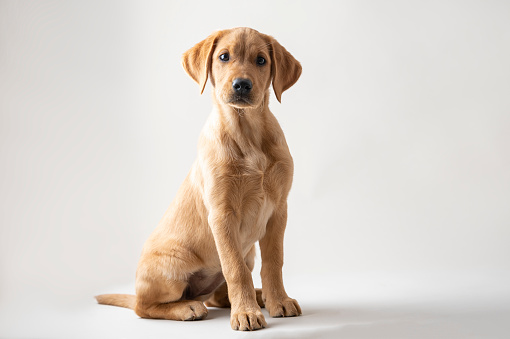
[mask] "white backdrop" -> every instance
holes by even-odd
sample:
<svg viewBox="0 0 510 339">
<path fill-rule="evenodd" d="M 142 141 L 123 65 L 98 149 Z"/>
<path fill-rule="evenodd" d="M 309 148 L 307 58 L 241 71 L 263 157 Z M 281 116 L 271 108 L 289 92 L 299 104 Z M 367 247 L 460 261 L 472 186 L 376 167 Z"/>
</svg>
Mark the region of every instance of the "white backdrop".
<svg viewBox="0 0 510 339">
<path fill-rule="evenodd" d="M 198 87 L 181 69 L 180 55 L 214 30 L 246 25 L 277 38 L 303 65 L 303 75 L 296 85 L 284 93 L 281 105 L 272 97 L 270 106 L 285 131 L 295 162 L 295 178 L 289 201 L 289 222 L 286 235 L 285 274 L 307 276 L 353 272 L 391 271 L 510 272 L 510 2 L 497 1 L 261 1 L 252 2 L 182 1 L 47 1 L 29 2 L 1 1 L 0 10 L 0 304 L 7 309 L 22 302 L 50 302 L 54 305 L 68 305 L 114 286 L 132 282 L 142 245 L 168 206 L 195 158 L 198 134 L 210 110 L 210 84 L 200 97 Z"/>
</svg>

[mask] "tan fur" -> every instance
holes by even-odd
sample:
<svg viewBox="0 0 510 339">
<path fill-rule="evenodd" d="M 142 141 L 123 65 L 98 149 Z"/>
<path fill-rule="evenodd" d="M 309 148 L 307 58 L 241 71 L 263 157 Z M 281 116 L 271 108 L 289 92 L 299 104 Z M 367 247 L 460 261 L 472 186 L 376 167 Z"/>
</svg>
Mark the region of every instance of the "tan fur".
<svg viewBox="0 0 510 339">
<path fill-rule="evenodd" d="M 293 163 L 284 135 L 276 119 L 268 108 L 269 88 L 272 83 L 276 97 L 280 102 L 282 93 L 297 81 L 301 73 L 301 65 L 275 39 L 248 28 L 237 28 L 215 32 L 186 52 L 182 57 L 184 69 L 199 85 L 202 92 L 209 77 L 213 87 L 213 110 L 200 136 L 198 157 L 172 203 L 155 230 L 145 244 L 136 275 L 136 297 L 123 295 L 104 295 L 96 297 L 99 303 L 132 308 L 140 317 L 180 320 L 193 320 L 206 318 L 207 310 L 203 302 L 210 306 L 231 307 L 231 327 L 237 330 L 255 330 L 267 326 L 260 307 L 265 305 L 272 317 L 294 316 L 302 314 L 297 302 L 287 296 L 282 282 L 283 240 L 287 217 L 287 196 L 292 183 Z M 262 260 L 262 292 L 254 290 L 251 273 L 254 264 L 255 244 L 258 240 L 260 245 Z M 251 80 L 253 84 L 249 97 L 246 101 L 233 100 L 233 82 L 237 77 Z M 226 62 L 220 60 L 219 55 L 229 52 L 230 60 Z M 267 63 L 261 66 L 256 63 L 258 57 L 264 57 Z"/>
</svg>

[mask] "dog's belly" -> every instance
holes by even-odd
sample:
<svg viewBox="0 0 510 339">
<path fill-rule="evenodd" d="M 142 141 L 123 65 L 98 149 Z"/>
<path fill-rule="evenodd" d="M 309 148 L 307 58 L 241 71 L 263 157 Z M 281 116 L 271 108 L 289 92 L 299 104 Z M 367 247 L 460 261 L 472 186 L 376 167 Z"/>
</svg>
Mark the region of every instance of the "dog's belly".
<svg viewBox="0 0 510 339">
<path fill-rule="evenodd" d="M 192 274 L 188 281 L 188 285 L 181 299 L 187 300 L 191 300 L 196 299 L 202 296 L 206 296 L 214 292 L 225 280 L 223 275 L 221 271 L 217 272 L 211 272 L 207 270 L 202 270 Z"/>
</svg>

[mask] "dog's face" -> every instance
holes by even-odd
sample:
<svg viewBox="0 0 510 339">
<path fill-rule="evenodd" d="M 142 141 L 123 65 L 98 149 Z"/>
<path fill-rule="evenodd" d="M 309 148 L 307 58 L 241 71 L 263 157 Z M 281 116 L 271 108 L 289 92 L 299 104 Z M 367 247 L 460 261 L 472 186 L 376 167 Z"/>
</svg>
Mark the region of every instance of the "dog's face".
<svg viewBox="0 0 510 339">
<path fill-rule="evenodd" d="M 224 103 L 237 108 L 241 108 L 259 106 L 264 97 L 265 92 L 269 88 L 271 81 L 271 62 L 269 46 L 271 42 L 260 34 L 253 30 L 245 29 L 243 30 L 234 30 L 230 31 L 217 40 L 216 46 L 212 55 L 211 76 L 211 82 L 214 87 L 216 98 Z"/>
<path fill-rule="evenodd" d="M 298 61 L 282 46 L 273 38 L 249 28 L 234 28 L 213 33 L 209 37 L 197 44 L 183 55 L 182 62 L 184 69 L 201 87 L 202 93 L 209 75 L 210 76 L 216 98 L 221 103 L 237 108 L 258 107 L 262 102 L 266 92 L 272 82 L 274 91 L 278 101 L 281 101 L 281 94 L 298 80 L 301 73 L 301 67 Z"/>
</svg>

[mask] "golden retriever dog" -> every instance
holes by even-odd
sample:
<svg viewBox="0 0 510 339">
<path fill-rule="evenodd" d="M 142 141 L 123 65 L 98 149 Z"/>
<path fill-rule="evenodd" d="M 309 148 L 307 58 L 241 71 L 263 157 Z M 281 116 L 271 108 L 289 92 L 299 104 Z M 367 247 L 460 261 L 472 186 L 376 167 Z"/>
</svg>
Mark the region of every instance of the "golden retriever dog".
<svg viewBox="0 0 510 339">
<path fill-rule="evenodd" d="M 144 246 L 136 273 L 136 295 L 109 294 L 96 296 L 98 303 L 132 308 L 139 317 L 178 320 L 202 320 L 209 314 L 206 306 L 231 308 L 231 327 L 235 330 L 256 330 L 267 326 L 260 307 L 266 307 L 271 317 L 289 317 L 301 315 L 301 309 L 297 301 L 287 296 L 282 278 L 284 232 L 287 220 L 287 198 L 293 178 L 293 162 L 282 129 L 268 106 L 271 83 L 277 99 L 299 79 L 302 69 L 300 63 L 272 37 L 248 28 L 236 28 L 215 32 L 183 54 L 182 63 L 185 70 L 199 85 L 202 93 L 209 77 L 213 90 L 213 109 L 199 137 L 198 156 L 172 203 Z M 262 290 L 254 289 L 251 273 L 254 266 L 255 244 L 258 240 L 260 246 L 262 265 L 261 272 Z"/>
</svg>

